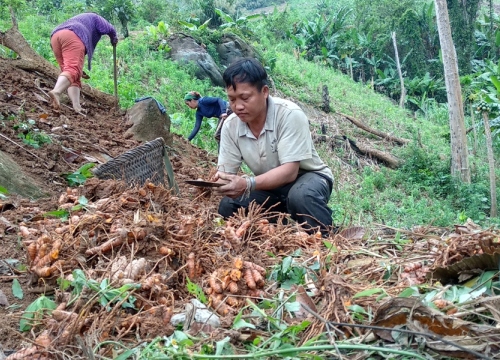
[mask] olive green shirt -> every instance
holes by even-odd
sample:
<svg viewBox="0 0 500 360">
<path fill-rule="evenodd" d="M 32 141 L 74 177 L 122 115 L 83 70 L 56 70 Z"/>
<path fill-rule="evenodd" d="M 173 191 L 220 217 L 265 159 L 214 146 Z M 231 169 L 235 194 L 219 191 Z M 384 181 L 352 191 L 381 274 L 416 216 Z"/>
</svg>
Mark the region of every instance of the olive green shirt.
<svg viewBox="0 0 500 360">
<path fill-rule="evenodd" d="M 222 129 L 219 155 L 218 160 L 218 171 L 236 174 L 244 160 L 253 173 L 257 176 L 286 163 L 300 161 L 299 174 L 311 171 L 317 172 L 333 181 L 333 176 L 329 167 L 321 160 L 316 151 L 312 140 L 307 117 L 300 107 L 294 103 L 284 99 L 268 96 L 266 123 L 258 138 L 253 135 L 247 124 L 243 122 L 234 113 L 227 118 Z"/>
</svg>

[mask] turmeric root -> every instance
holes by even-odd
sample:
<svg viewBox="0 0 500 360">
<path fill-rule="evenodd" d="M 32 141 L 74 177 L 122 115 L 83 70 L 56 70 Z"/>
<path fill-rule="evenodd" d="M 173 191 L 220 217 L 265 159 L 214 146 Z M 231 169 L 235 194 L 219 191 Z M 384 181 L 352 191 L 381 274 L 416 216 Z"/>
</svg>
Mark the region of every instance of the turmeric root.
<svg viewBox="0 0 500 360">
<path fill-rule="evenodd" d="M 36 242 L 33 242 L 28 246 L 27 250 L 30 263 L 33 263 L 37 255 L 37 253 L 38 247 Z"/>
<path fill-rule="evenodd" d="M 253 277 L 253 278 L 257 286 L 257 287 L 261 288 L 264 287 L 265 283 L 265 282 L 261 274 L 257 270 L 253 269 L 251 270 Z"/>
<path fill-rule="evenodd" d="M 78 318 L 78 314 L 73 312 L 62 310 L 57 310 L 57 309 L 52 311 L 52 317 L 59 322 L 65 321 L 70 322 L 77 321 Z"/>
<path fill-rule="evenodd" d="M 242 275 L 240 270 L 236 269 L 232 269 L 230 275 L 231 280 L 235 282 L 239 281 Z"/>
<path fill-rule="evenodd" d="M 188 276 L 190 279 L 194 279 L 196 277 L 195 260 L 195 254 L 191 252 L 188 256 L 187 264 L 188 272 Z"/>
<path fill-rule="evenodd" d="M 223 316 L 227 315 L 234 312 L 234 310 L 217 297 L 211 296 L 210 298 L 211 302 L 211 306 L 214 308 L 217 313 Z"/>
<path fill-rule="evenodd" d="M 235 298 L 230 296 L 230 297 L 227 298 L 226 301 L 227 304 L 233 307 L 238 307 L 240 304 L 239 300 Z"/>
<path fill-rule="evenodd" d="M 166 246 L 163 246 L 159 248 L 159 252 L 161 255 L 168 256 L 174 255 L 175 253 L 172 249 Z"/>
<path fill-rule="evenodd" d="M 208 282 L 209 282 L 210 287 L 212 288 L 215 293 L 217 293 L 221 294 L 223 290 L 222 287 L 222 286 L 219 282 L 218 275 L 217 271 L 214 271 L 209 278 Z"/>
<path fill-rule="evenodd" d="M 134 239 L 127 238 L 122 235 L 116 238 L 113 238 L 95 247 L 86 250 L 85 254 L 88 256 L 94 255 L 96 254 L 108 252 L 120 246 L 126 242 L 127 241 L 129 242 L 127 243 L 132 243 Z"/>
<path fill-rule="evenodd" d="M 245 220 L 235 232 L 236 237 L 240 238 L 241 239 L 246 233 L 251 224 L 251 220 Z"/>
<path fill-rule="evenodd" d="M 256 289 L 256 284 L 253 277 L 252 270 L 253 269 L 248 268 L 244 270 L 244 276 L 243 276 L 247 285 L 249 289 Z"/>
<path fill-rule="evenodd" d="M 266 270 L 262 267 L 252 262 L 246 261 L 244 261 L 243 264 L 245 268 L 250 269 L 254 269 L 258 271 L 262 276 L 265 276 L 266 272 Z"/>
<path fill-rule="evenodd" d="M 227 240 L 233 245 L 237 245 L 239 244 L 241 239 L 236 235 L 236 232 L 234 228 L 228 224 L 227 224 L 225 229 L 224 231 L 224 235 L 226 239 Z"/>
<path fill-rule="evenodd" d="M 59 250 L 55 249 L 57 250 L 52 250 L 52 251 L 41 258 L 37 261 L 34 262 L 33 266 L 36 267 L 43 267 L 51 264 L 53 261 L 58 259 L 59 251 Z"/>
<path fill-rule="evenodd" d="M 239 290 L 238 286 L 236 282 L 230 282 L 228 286 L 228 288 L 230 292 L 230 293 L 234 294 L 238 294 Z"/>
<path fill-rule="evenodd" d="M 243 263 L 242 259 L 238 257 L 234 259 L 233 264 L 235 268 L 241 270 L 243 267 Z"/>
</svg>

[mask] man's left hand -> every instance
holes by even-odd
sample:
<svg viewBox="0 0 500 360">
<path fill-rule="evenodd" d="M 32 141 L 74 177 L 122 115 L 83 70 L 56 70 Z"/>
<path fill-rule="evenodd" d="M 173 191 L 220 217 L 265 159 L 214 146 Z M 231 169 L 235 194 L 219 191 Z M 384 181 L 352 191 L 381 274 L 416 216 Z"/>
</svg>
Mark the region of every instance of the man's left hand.
<svg viewBox="0 0 500 360">
<path fill-rule="evenodd" d="M 245 193 L 247 182 L 245 179 L 239 176 L 221 172 L 219 172 L 214 176 L 214 181 L 222 182 L 227 184 L 220 187 L 214 188 L 213 191 L 215 195 L 227 196 L 231 198 L 235 198 L 239 197 Z M 221 179 L 223 181 L 217 181 Z"/>
</svg>

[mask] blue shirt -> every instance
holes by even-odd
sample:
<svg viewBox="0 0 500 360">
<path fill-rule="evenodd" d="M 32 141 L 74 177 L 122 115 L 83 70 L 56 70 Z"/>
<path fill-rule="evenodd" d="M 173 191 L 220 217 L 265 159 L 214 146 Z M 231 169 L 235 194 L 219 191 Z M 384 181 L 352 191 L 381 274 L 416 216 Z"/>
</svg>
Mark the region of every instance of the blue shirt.
<svg viewBox="0 0 500 360">
<path fill-rule="evenodd" d="M 220 98 L 214 97 L 201 97 L 198 101 L 198 105 L 196 113 L 196 118 L 195 125 L 188 139 L 190 141 L 196 136 L 199 131 L 204 117 L 209 118 L 215 117 L 219 118 L 222 114 L 226 113 L 228 105 L 229 103 Z"/>
</svg>

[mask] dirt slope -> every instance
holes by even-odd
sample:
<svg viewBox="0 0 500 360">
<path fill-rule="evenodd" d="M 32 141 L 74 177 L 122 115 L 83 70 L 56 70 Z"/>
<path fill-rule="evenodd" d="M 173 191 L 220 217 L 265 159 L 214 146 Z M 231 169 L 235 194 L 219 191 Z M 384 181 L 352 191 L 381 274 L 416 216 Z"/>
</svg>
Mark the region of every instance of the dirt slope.
<svg viewBox="0 0 500 360">
<path fill-rule="evenodd" d="M 20 245 L 17 226 L 42 212 L 55 210 L 59 208 L 58 198 L 65 192 L 68 186 L 63 174 L 73 172 L 93 158 L 104 162 L 107 156 L 114 157 L 140 144 L 132 139 L 125 139 L 123 135 L 127 129 L 124 120 L 125 110 L 120 111 L 89 102 L 83 97 L 82 104 L 87 111 L 86 116 L 75 114 L 71 108 L 68 98 L 63 98 L 64 104 L 60 113 L 55 112 L 50 108 L 47 93 L 54 85 L 54 79 L 45 78 L 36 73 L 27 72 L 0 61 L 0 135 L 0 150 L 10 155 L 25 172 L 37 180 L 43 190 L 51 194 L 50 197 L 34 201 L 14 196 L 9 197 L 7 201 L 0 201 L 0 260 L 15 259 L 26 265 L 26 251 Z M 189 197 L 193 189 L 185 186 L 181 180 L 189 178 L 205 178 L 216 160 L 178 136 L 174 136 L 173 152 L 170 156 L 182 194 Z M 6 295 L 9 303 L 24 309 L 41 294 L 36 285 L 24 274 L 7 275 L 0 271 L 0 291 Z M 19 319 L 11 317 L 11 312 L 0 306 L 0 316 L 4 319 L 0 328 L 0 346 L 6 349 L 19 349 L 23 336 L 17 332 Z M 14 125 L 35 120 L 33 127 L 50 135 L 53 142 L 36 149 L 23 143 L 18 137 L 20 129 L 14 130 Z M 21 301 L 13 297 L 11 288 L 13 278 L 18 279 L 25 290 L 24 297 Z"/>
</svg>

